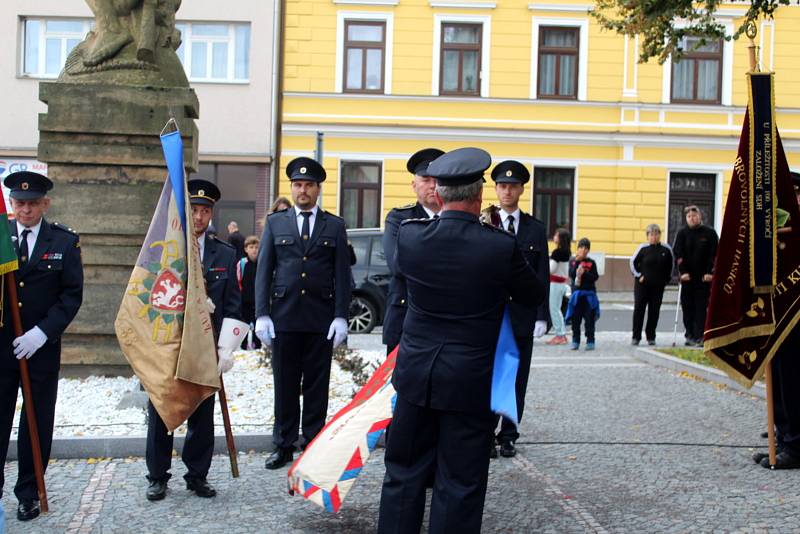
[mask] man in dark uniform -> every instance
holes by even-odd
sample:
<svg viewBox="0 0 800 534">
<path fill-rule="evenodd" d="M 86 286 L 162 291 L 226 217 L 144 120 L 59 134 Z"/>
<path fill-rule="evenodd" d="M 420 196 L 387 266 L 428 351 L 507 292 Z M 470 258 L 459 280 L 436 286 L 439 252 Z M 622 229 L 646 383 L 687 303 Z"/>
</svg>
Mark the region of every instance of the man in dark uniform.
<svg viewBox="0 0 800 534">
<path fill-rule="evenodd" d="M 772 392 L 774 411 L 774 420 L 778 452 L 776 459 L 775 469 L 795 469 L 800 468 L 800 386 L 800 362 L 796 354 L 798 345 L 800 345 L 800 326 L 795 326 L 771 361 L 772 371 Z M 768 452 L 757 452 L 752 456 L 755 462 L 766 468 L 770 468 Z M 791 175 L 796 197 L 800 205 L 800 174 L 792 171 Z"/>
<path fill-rule="evenodd" d="M 192 210 L 192 224 L 199 247 L 208 297 L 212 304 L 210 308 L 215 334 L 219 334 L 225 318 L 241 320 L 241 295 L 236 275 L 236 263 L 238 259 L 234 248 L 216 237 L 209 236 L 207 232 L 213 213 L 214 206 L 221 198 L 220 190 L 212 183 L 199 178 L 187 182 Z M 216 490 L 208 483 L 207 478 L 214 450 L 214 406 L 215 396 L 212 395 L 200 404 L 187 421 L 188 427 L 181 458 L 187 467 L 187 472 L 184 476 L 186 487 L 200 497 L 209 498 L 216 496 Z M 173 436 L 167 432 L 166 427 L 152 404 L 148 402 L 148 427 L 146 445 L 146 457 L 149 485 L 146 494 L 147 500 L 156 501 L 165 498 L 170 472 L 173 444 Z M 220 372 L 228 371 L 232 365 L 229 350 L 219 346 Z"/>
<path fill-rule="evenodd" d="M 693 346 L 702 346 L 702 343 L 714 264 L 719 237 L 714 229 L 703 224 L 702 216 L 697 206 L 689 205 L 684 209 L 687 225 L 679 230 L 676 236 L 673 250 L 680 276 L 681 290 L 681 304 L 685 329 L 686 345 Z"/>
<path fill-rule="evenodd" d="M 405 221 L 398 234 L 394 270 L 407 284 L 408 304 L 393 381 L 397 397 L 385 458 L 386 474 L 382 490 L 378 531 L 382 533 L 417 533 L 420 529 L 425 506 L 425 487 L 430 475 L 434 473 L 429 532 L 479 533 L 488 476 L 488 453 L 495 417 L 489 409 L 494 353 L 504 309 L 509 299 L 534 307 L 542 301 L 546 292 L 510 234 L 479 221 L 484 171 L 491 165 L 490 155 L 481 149 L 468 148 L 451 151 L 433 161 L 426 172 L 437 179 L 436 195 L 442 210 L 439 218 Z"/>
<path fill-rule="evenodd" d="M 19 269 L 16 275 L 19 308 L 24 334 L 19 337 L 15 335 L 6 291 L 2 296 L 5 317 L 0 328 L 2 355 L 0 361 L 0 465 L 5 464 L 20 381 L 19 359 L 28 358 L 32 392 L 43 466 L 47 467 L 51 448 L 60 364 L 61 335 L 76 315 L 82 303 L 83 277 L 79 238 L 71 229 L 43 219 L 51 203 L 46 194 L 54 185 L 47 177 L 32 172 L 24 171 L 10 174 L 3 182 L 10 190 L 11 205 L 15 218 L 10 224 L 10 231 L 19 257 Z M 34 519 L 40 512 L 25 403 L 23 403 L 18 438 L 18 476 L 14 491 L 19 501 L 17 518 L 22 521 Z M 0 469 L 0 497 L 4 481 L 3 469 Z"/>
<path fill-rule="evenodd" d="M 273 429 L 274 452 L 265 463 L 266 469 L 278 469 L 292 460 L 300 426 L 300 394 L 303 398 L 301 448 L 308 444 L 324 426 L 327 413 L 332 350 L 344 341 L 347 335 L 347 320 L 352 291 L 352 273 L 344 220 L 319 208 L 317 204 L 321 184 L 326 178 L 325 169 L 311 158 L 301 157 L 289 162 L 286 172 L 291 182 L 294 207 L 268 215 L 261 241 L 256 278 L 256 333 L 265 345 L 273 345 L 272 358 L 275 392 L 275 421 Z"/>
<path fill-rule="evenodd" d="M 435 199 L 435 178 L 426 175 L 428 164 L 445 152 L 435 148 L 426 148 L 415 153 L 407 160 L 407 169 L 414 177 L 412 181 L 412 188 L 417 198 L 417 202 L 410 205 L 390 210 L 386 217 L 382 244 L 387 264 L 393 275 L 390 281 L 385 315 L 383 325 L 383 342 L 387 348 L 387 354 L 393 350 L 399 342 L 402 330 L 402 326 L 406 313 L 406 289 L 401 278 L 394 276 L 393 267 L 393 258 L 396 248 L 397 235 L 402 221 L 409 219 L 426 218 L 431 218 L 438 214 L 440 208 Z"/>
<path fill-rule="evenodd" d="M 496 184 L 495 188 L 500 206 L 499 212 L 501 228 L 516 236 L 518 244 L 527 262 L 535 271 L 545 290 L 545 300 L 541 305 L 535 308 L 512 301 L 509 306 L 511 323 L 520 356 L 519 366 L 515 386 L 518 421 L 522 419 L 532 356 L 533 336 L 541 337 L 546 331 L 549 318 L 549 263 L 545 223 L 519 209 L 519 200 L 524 191 L 524 185 L 530 180 L 530 174 L 524 165 L 514 160 L 507 160 L 496 165 L 491 175 Z M 500 447 L 500 454 L 505 457 L 512 457 L 516 455 L 515 442 L 519 437 L 517 426 L 506 417 L 497 417 L 502 420 L 495 439 Z M 497 448 L 492 444 L 489 457 L 497 458 Z"/>
</svg>

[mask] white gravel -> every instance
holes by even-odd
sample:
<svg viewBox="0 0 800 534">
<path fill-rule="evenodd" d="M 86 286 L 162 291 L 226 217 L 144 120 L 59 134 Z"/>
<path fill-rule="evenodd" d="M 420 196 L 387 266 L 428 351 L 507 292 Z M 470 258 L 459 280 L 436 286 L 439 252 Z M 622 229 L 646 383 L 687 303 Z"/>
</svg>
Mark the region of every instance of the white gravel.
<svg viewBox="0 0 800 534">
<path fill-rule="evenodd" d="M 59 380 L 58 400 L 56 408 L 54 437 L 106 436 L 134 436 L 146 434 L 145 410 L 137 408 L 117 409 L 118 404 L 126 392 L 138 390 L 139 384 L 136 378 L 123 378 L 90 377 L 81 379 L 63 378 Z M 260 433 L 271 432 L 274 416 L 273 409 L 274 393 L 271 367 L 259 367 L 257 351 L 240 351 L 234 354 L 236 364 L 233 369 L 224 375 L 225 386 L 232 425 L 235 433 Z M 332 365 L 330 385 L 329 418 L 350 401 L 357 388 L 350 373 L 343 371 L 334 360 Z M 385 357 L 385 351 L 375 350 L 354 350 L 355 354 L 370 362 L 381 363 Z M 15 420 L 11 438 L 16 438 L 22 402 L 21 389 L 18 394 Z M 217 401 L 215 412 L 216 434 L 223 435 L 221 412 Z M 185 426 L 181 426 L 175 433 L 185 434 Z"/>
</svg>

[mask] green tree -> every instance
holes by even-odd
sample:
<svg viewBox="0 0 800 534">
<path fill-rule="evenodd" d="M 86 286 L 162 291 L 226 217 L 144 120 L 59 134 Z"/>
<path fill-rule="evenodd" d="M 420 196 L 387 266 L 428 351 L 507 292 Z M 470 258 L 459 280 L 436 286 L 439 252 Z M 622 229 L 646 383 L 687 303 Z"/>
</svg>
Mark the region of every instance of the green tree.
<svg viewBox="0 0 800 534">
<path fill-rule="evenodd" d="M 723 2 L 719 0 L 706 0 L 695 2 L 688 0 L 595 0 L 596 7 L 592 14 L 603 27 L 623 35 L 638 35 L 643 36 L 639 61 L 644 62 L 655 56 L 661 64 L 671 55 L 675 59 L 679 59 L 684 51 L 681 47 L 683 37 L 700 37 L 697 47 L 706 44 L 705 40 L 729 39 L 738 39 L 745 31 L 747 21 L 763 17 L 771 19 L 775 10 L 781 5 L 798 4 L 800 0 L 749 0 L 749 7 L 744 16 L 744 20 L 731 37 L 725 35 L 725 27 L 714 18 L 714 14 Z"/>
</svg>

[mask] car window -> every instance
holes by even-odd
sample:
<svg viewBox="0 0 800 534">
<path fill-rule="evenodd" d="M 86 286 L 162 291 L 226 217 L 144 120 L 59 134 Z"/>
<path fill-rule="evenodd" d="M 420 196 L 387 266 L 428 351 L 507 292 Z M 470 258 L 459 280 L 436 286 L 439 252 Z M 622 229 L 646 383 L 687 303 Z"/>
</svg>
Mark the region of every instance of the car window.
<svg viewBox="0 0 800 534">
<path fill-rule="evenodd" d="M 350 241 L 353 247 L 356 257 L 356 265 L 362 266 L 366 265 L 366 260 L 369 244 L 369 237 L 351 237 Z"/>
<path fill-rule="evenodd" d="M 385 266 L 387 265 L 383 249 L 381 237 L 372 237 L 372 244 L 370 264 L 372 267 L 379 266 Z"/>
</svg>

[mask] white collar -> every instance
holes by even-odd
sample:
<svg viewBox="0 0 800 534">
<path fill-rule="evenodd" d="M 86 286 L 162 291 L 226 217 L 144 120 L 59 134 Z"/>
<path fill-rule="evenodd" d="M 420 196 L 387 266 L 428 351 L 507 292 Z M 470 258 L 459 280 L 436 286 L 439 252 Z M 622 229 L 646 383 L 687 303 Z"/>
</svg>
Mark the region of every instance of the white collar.
<svg viewBox="0 0 800 534">
<path fill-rule="evenodd" d="M 510 213 L 503 209 L 500 210 L 501 219 L 504 223 L 508 218 L 509 216 L 513 216 L 515 222 L 519 222 L 520 220 L 521 211 L 518 207 L 516 210 Z"/>
<path fill-rule="evenodd" d="M 312 217 L 314 217 L 318 214 L 319 207 L 320 206 L 316 205 L 312 208 L 309 210 L 301 210 L 296 204 L 294 207 L 296 215 L 296 217 L 300 217 L 300 215 L 303 211 L 307 211 L 312 213 Z"/>
<path fill-rule="evenodd" d="M 439 214 L 440 213 L 434 212 L 425 206 L 421 204 L 420 205 L 422 206 L 428 217 L 429 218 L 434 218 L 434 216 Z"/>
<path fill-rule="evenodd" d="M 23 232 L 26 228 L 30 230 L 34 240 L 38 237 L 38 234 L 40 230 L 43 218 L 35 225 L 30 227 L 26 227 L 16 220 L 17 230 L 17 234 L 20 239 Z"/>
</svg>

